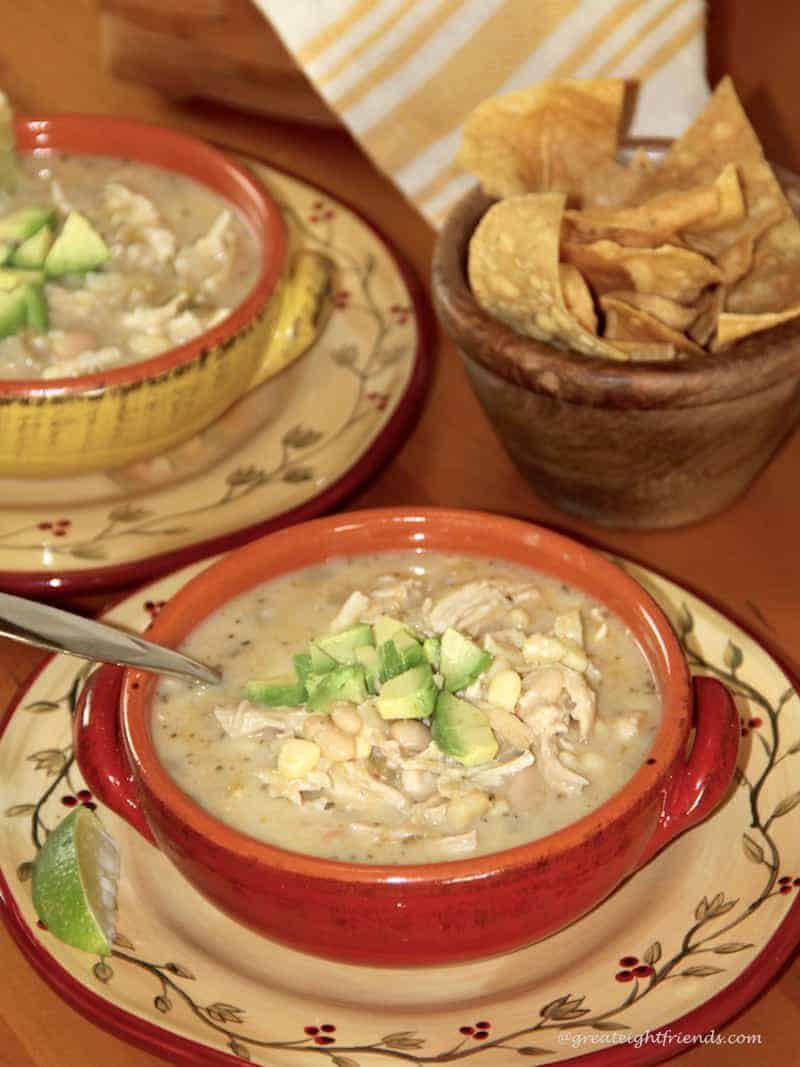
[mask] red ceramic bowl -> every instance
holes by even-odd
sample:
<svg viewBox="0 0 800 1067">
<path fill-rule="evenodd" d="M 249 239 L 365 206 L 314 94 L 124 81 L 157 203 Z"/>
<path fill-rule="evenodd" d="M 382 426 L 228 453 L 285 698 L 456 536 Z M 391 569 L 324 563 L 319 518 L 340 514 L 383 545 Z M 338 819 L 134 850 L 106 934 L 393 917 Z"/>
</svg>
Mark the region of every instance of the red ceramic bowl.
<svg viewBox="0 0 800 1067">
<path fill-rule="evenodd" d="M 261 184 L 247 171 L 204 142 L 172 130 L 132 120 L 98 115 L 63 114 L 54 116 L 18 117 L 14 127 L 19 152 L 41 156 L 43 163 L 52 151 L 78 155 L 122 156 L 186 176 L 216 192 L 225 204 L 233 206 L 251 229 L 260 248 L 260 270 L 253 288 L 228 317 L 195 339 L 152 358 L 114 369 L 73 378 L 0 380 L 0 477 L 57 477 L 117 467 L 161 453 L 200 432 L 267 374 L 264 364 L 268 343 L 276 326 L 272 298 L 284 270 L 287 240 L 279 208 Z"/>
<path fill-rule="evenodd" d="M 401 549 L 426 549 L 480 555 L 523 563 L 586 590 L 625 621 L 649 661 L 663 697 L 663 717 L 650 757 L 623 789 L 590 815 L 547 837 L 495 854 L 430 865 L 380 866 L 348 864 L 289 852 L 238 833 L 207 813 L 169 778 L 156 756 L 149 726 L 156 679 L 141 671 L 107 667 L 97 672 L 86 689 L 76 721 L 75 742 L 79 765 L 91 790 L 163 851 L 196 889 L 227 913 L 266 936 L 303 951 L 350 963 L 408 965 L 456 963 L 512 950 L 551 934 L 587 912 L 671 839 L 706 816 L 726 796 L 738 752 L 739 723 L 726 689 L 713 679 L 696 679 L 693 700 L 687 664 L 666 618 L 642 588 L 615 565 L 577 543 L 535 525 L 479 512 L 385 509 L 324 518 L 273 534 L 230 554 L 187 584 L 162 610 L 147 636 L 173 647 L 220 604 L 259 583 L 329 558 Z M 693 724 L 696 732 L 690 756 L 686 748 Z"/>
</svg>

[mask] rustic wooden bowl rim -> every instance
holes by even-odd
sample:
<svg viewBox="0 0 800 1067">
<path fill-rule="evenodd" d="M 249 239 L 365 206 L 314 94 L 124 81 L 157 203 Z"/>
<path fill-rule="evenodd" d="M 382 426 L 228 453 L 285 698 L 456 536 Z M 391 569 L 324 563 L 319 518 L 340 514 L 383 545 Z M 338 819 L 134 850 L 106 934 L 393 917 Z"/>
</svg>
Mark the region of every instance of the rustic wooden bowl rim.
<svg viewBox="0 0 800 1067">
<path fill-rule="evenodd" d="M 529 389 L 588 406 L 628 408 L 694 407 L 719 403 L 762 391 L 800 373 L 800 318 L 747 337 L 717 355 L 693 356 L 676 363 L 616 362 L 558 348 L 520 334 L 482 309 L 475 299 L 467 281 L 466 266 L 469 241 L 481 217 L 495 201 L 475 187 L 453 206 L 438 236 L 433 257 L 432 286 L 437 312 L 447 333 L 464 355 L 505 380 Z M 776 168 L 783 185 L 800 190 L 800 178 L 780 168 Z"/>
</svg>

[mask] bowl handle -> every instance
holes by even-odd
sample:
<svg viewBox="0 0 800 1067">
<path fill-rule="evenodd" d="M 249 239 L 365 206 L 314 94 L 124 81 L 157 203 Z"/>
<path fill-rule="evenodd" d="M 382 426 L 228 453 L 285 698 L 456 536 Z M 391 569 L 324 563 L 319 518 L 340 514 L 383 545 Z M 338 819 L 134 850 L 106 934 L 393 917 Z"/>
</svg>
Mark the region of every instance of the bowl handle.
<svg viewBox="0 0 800 1067">
<path fill-rule="evenodd" d="M 269 314 L 274 317 L 262 358 L 249 388 L 254 388 L 293 362 L 314 343 L 321 332 L 330 307 L 329 297 L 334 267 L 333 263 L 327 256 L 303 248 L 293 256 L 286 274 L 272 302 Z"/>
<path fill-rule="evenodd" d="M 715 809 L 727 794 L 737 763 L 740 732 L 738 713 L 730 693 L 720 681 L 709 677 L 695 677 L 693 681 L 693 718 L 695 729 L 694 743 L 690 755 L 676 770 L 666 789 L 660 818 L 653 836 L 639 865 L 644 864 L 662 848 L 682 832 L 701 821 Z"/>
<path fill-rule="evenodd" d="M 118 667 L 104 666 L 93 673 L 84 686 L 78 704 L 73 726 L 74 752 L 79 769 L 92 793 L 104 804 L 124 819 L 152 844 L 156 843 L 140 807 L 133 773 L 127 758 L 119 725 L 119 703 L 124 672 Z"/>
</svg>

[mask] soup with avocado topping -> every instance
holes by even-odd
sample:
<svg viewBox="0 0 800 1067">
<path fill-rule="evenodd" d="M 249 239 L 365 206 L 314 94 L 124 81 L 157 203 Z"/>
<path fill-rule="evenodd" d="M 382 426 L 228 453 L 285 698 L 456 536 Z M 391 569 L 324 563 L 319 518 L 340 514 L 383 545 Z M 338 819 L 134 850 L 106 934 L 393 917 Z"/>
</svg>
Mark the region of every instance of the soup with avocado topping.
<svg viewBox="0 0 800 1067">
<path fill-rule="evenodd" d="M 502 850 L 541 837 L 585 816 L 619 790 L 644 762 L 659 726 L 661 699 L 645 657 L 621 620 L 581 591 L 525 567 L 501 561 L 423 551 L 380 554 L 328 561 L 270 581 L 226 603 L 193 631 L 181 650 L 222 670 L 222 684 L 210 688 L 163 678 L 156 691 L 151 729 L 160 761 L 177 784 L 220 820 L 245 834 L 293 851 L 357 863 L 394 864 L 437 862 Z"/>
<path fill-rule="evenodd" d="M 211 189 L 183 175 L 133 160 L 49 152 L 19 158 L 14 191 L 0 191 L 0 379 L 77 377 L 148 359 L 193 339 L 221 321 L 247 296 L 258 278 L 259 242 L 234 207 Z"/>
</svg>

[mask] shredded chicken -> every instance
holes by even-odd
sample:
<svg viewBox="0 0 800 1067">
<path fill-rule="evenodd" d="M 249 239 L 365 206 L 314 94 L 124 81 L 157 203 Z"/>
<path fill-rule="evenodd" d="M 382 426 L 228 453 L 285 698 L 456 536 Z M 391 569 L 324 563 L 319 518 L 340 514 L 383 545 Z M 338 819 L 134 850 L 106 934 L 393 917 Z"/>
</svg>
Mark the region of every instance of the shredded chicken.
<svg viewBox="0 0 800 1067">
<path fill-rule="evenodd" d="M 104 205 L 109 215 L 110 224 L 114 227 L 155 225 L 159 220 L 159 214 L 153 202 L 143 195 L 134 192 L 120 182 L 108 182 L 104 189 Z"/>
<path fill-rule="evenodd" d="M 372 808 L 385 805 L 395 809 L 403 810 L 409 807 L 409 801 L 399 790 L 370 775 L 365 766 L 359 762 L 350 761 L 336 764 L 331 771 L 330 795 L 337 801 L 355 808 Z"/>
<path fill-rule="evenodd" d="M 539 757 L 538 766 L 547 784 L 557 792 L 567 795 L 575 794 L 588 784 L 588 780 L 565 766 L 559 758 L 559 740 L 568 730 L 568 714 L 565 709 L 554 705 L 538 705 L 532 714 L 526 715 L 526 721 L 534 733 L 535 743 Z"/>
<path fill-rule="evenodd" d="M 489 716 L 490 724 L 494 732 L 505 740 L 515 748 L 523 751 L 529 748 L 533 741 L 533 734 L 529 727 L 514 714 L 503 709 L 498 708 L 488 704 L 480 704 Z"/>
<path fill-rule="evenodd" d="M 175 268 L 178 274 L 187 283 L 201 292 L 212 293 L 222 285 L 229 275 L 233 262 L 232 247 L 229 237 L 229 226 L 232 218 L 231 212 L 226 209 L 220 213 L 208 232 L 188 247 L 180 251 L 175 259 Z"/>
<path fill-rule="evenodd" d="M 596 696 L 582 675 L 568 667 L 561 665 L 554 665 L 535 670 L 523 677 L 523 692 L 520 701 L 520 713 L 522 717 L 539 703 L 554 704 L 566 698 L 565 703 L 570 715 L 579 725 L 581 739 L 585 740 L 590 734 L 596 714 Z"/>
<path fill-rule="evenodd" d="M 369 599 L 357 589 L 349 596 L 340 609 L 330 626 L 331 632 L 336 633 L 340 632 L 359 622 L 370 605 Z"/>
<path fill-rule="evenodd" d="M 490 619 L 507 610 L 510 606 L 508 597 L 498 585 L 488 580 L 481 580 L 467 583 L 446 594 L 435 602 L 428 613 L 427 621 L 433 633 L 440 633 L 451 627 L 474 634 Z"/>
</svg>

